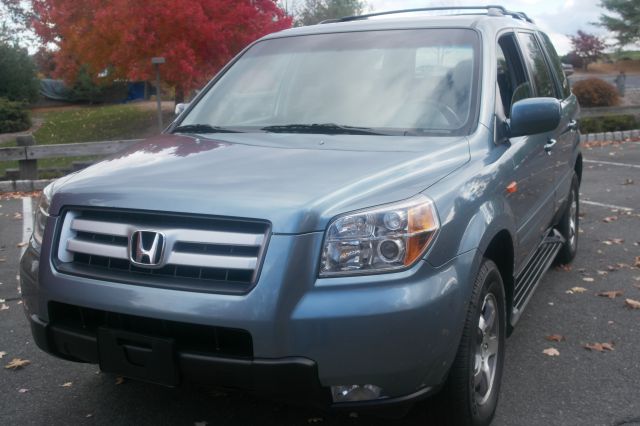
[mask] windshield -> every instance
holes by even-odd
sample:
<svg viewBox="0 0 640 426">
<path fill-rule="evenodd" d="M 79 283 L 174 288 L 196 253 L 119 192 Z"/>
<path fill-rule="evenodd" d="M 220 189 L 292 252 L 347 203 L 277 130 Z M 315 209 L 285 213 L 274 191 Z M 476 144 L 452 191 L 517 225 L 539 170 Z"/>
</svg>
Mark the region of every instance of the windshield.
<svg viewBox="0 0 640 426">
<path fill-rule="evenodd" d="M 466 134 L 473 126 L 475 118 L 478 63 L 478 37 L 474 31 L 462 29 L 418 29 L 414 30 L 375 31 L 309 35 L 265 40 L 254 45 L 217 81 L 183 120 L 181 126 L 209 126 L 219 130 L 323 133 L 390 134 Z"/>
</svg>

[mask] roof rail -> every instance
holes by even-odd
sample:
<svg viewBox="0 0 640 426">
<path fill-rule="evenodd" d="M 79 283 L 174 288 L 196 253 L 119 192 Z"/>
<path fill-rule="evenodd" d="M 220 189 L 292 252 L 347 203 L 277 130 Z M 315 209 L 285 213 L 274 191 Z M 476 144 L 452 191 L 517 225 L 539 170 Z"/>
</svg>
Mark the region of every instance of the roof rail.
<svg viewBox="0 0 640 426">
<path fill-rule="evenodd" d="M 518 12 L 510 11 L 499 5 L 487 5 L 485 6 L 467 6 L 433 7 L 417 8 L 379 12 L 372 13 L 361 15 L 348 16 L 335 19 L 330 19 L 320 22 L 320 24 L 344 22 L 363 20 L 373 17 L 396 14 L 430 11 L 445 11 L 449 10 L 453 11 L 466 10 L 487 10 L 487 14 L 490 16 L 510 16 L 517 19 L 533 23 L 535 22 L 523 12 Z"/>
</svg>

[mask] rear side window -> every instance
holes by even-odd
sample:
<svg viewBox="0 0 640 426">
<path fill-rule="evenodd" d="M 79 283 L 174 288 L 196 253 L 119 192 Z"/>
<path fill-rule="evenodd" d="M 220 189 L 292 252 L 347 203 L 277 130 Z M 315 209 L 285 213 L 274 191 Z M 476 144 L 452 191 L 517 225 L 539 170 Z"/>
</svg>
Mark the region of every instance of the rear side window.
<svg viewBox="0 0 640 426">
<path fill-rule="evenodd" d="M 559 82 L 562 94 L 562 98 L 566 98 L 570 96 L 571 92 L 569 82 L 563 70 L 561 61 L 550 39 L 547 35 L 543 33 L 539 33 L 540 37 L 541 35 L 542 42 L 546 50 L 552 66 Z"/>
<path fill-rule="evenodd" d="M 524 58 L 532 75 L 533 81 L 536 87 L 537 97 L 556 97 L 553 79 L 542 50 L 537 40 L 533 34 L 529 33 L 519 33 L 518 36 Z"/>
</svg>

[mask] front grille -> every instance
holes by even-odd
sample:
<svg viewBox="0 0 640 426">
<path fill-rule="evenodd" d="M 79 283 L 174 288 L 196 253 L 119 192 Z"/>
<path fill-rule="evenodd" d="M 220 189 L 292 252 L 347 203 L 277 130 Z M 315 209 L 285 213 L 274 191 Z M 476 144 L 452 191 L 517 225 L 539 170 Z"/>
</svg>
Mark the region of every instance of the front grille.
<svg viewBox="0 0 640 426">
<path fill-rule="evenodd" d="M 98 328 L 102 327 L 157 337 L 174 339 L 177 352 L 193 352 L 214 355 L 249 358 L 253 357 L 252 337 L 248 331 L 240 329 L 210 326 L 140 317 L 81 307 L 55 302 L 49 302 L 49 317 L 51 326 L 58 326 L 93 336 L 97 336 Z"/>
<path fill-rule="evenodd" d="M 269 223 L 259 221 L 209 218 L 198 216 L 168 215 L 145 212 L 92 210 L 67 210 L 60 228 L 55 265 L 61 272 L 99 279 L 141 285 L 175 288 L 196 291 L 245 294 L 256 283 L 269 233 Z M 158 265 L 135 264 L 131 260 L 130 252 L 135 252 L 135 232 L 161 233 L 164 246 L 157 256 L 140 258 L 145 262 L 154 263 L 157 259 Z M 145 248 L 151 248 L 147 240 Z"/>
</svg>

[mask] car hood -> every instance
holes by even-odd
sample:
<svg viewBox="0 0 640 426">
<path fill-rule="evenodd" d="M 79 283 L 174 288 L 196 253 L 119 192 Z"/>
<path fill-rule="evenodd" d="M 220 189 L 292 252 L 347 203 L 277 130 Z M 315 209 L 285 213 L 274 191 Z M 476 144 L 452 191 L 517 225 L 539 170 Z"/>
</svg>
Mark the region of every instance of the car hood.
<svg viewBox="0 0 640 426">
<path fill-rule="evenodd" d="M 58 214 L 62 206 L 83 206 L 175 212 L 269 220 L 274 233 L 302 233 L 324 230 L 329 220 L 337 214 L 413 197 L 470 159 L 467 138 L 339 135 L 246 134 L 217 134 L 207 138 L 193 135 L 161 135 L 142 142 L 113 157 L 57 181 L 53 187 L 52 214 Z"/>
</svg>

